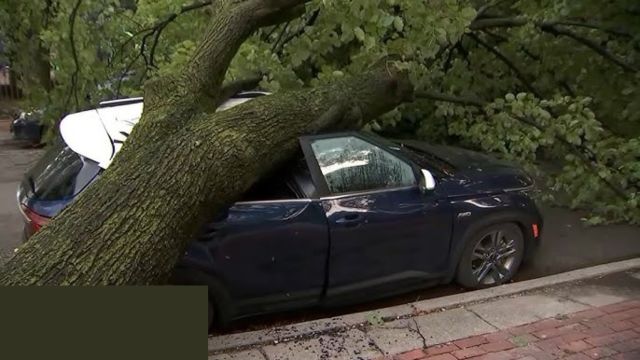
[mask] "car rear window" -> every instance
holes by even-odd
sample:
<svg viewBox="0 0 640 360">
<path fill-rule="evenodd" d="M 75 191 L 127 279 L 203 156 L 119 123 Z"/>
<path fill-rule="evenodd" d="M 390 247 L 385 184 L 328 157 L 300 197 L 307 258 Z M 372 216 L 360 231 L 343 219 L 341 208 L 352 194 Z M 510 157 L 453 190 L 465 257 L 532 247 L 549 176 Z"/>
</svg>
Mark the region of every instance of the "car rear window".
<svg viewBox="0 0 640 360">
<path fill-rule="evenodd" d="M 100 170 L 97 163 L 82 157 L 69 148 L 63 141 L 59 140 L 47 150 L 43 156 L 36 163 L 27 174 L 27 180 L 35 190 L 33 196 L 39 200 L 61 200 L 71 198 L 81 192 L 96 176 Z"/>
</svg>

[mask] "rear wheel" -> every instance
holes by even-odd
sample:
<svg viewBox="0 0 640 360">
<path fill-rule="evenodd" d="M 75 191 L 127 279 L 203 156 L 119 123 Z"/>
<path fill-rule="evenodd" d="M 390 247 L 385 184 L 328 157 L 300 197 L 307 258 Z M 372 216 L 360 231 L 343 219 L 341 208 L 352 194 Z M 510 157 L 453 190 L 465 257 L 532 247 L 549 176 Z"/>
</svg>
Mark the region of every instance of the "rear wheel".
<svg viewBox="0 0 640 360">
<path fill-rule="evenodd" d="M 473 234 L 467 240 L 458 268 L 456 279 L 458 283 L 465 287 L 472 288 L 484 288 L 507 283 L 513 278 L 519 268 L 523 258 L 525 246 L 522 232 L 518 226 L 512 223 L 504 223 L 487 227 Z"/>
</svg>

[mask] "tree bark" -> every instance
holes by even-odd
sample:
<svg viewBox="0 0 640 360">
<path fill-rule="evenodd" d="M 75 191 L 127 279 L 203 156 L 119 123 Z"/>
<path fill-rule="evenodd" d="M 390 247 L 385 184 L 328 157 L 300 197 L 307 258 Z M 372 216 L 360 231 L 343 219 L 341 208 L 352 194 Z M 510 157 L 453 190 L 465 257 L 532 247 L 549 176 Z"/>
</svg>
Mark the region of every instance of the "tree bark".
<svg viewBox="0 0 640 360">
<path fill-rule="evenodd" d="M 0 271 L 0 285 L 131 285 L 164 283 L 187 245 L 195 238 L 202 225 L 234 202 L 261 176 L 293 155 L 297 145 L 297 137 L 329 128 L 358 127 L 358 121 L 376 117 L 411 99 L 414 92 L 407 74 L 386 58 L 361 75 L 340 80 L 323 87 L 292 92 L 283 92 L 259 98 L 219 113 L 206 112 L 199 102 L 213 94 L 222 96 L 222 82 L 229 63 L 240 45 L 256 28 L 289 18 L 305 0 L 220 0 L 214 2 L 214 15 L 196 54 L 184 73 L 176 77 L 161 79 L 146 88 L 144 114 L 107 171 L 55 219 L 26 243 Z"/>
</svg>

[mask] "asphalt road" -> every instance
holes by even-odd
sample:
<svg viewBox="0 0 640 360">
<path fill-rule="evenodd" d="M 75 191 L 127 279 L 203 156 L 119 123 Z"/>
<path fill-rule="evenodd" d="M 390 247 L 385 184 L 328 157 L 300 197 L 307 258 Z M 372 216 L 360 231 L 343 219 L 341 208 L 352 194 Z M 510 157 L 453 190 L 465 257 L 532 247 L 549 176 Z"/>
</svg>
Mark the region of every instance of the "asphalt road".
<svg viewBox="0 0 640 360">
<path fill-rule="evenodd" d="M 595 227 L 585 227 L 580 220 L 585 214 L 564 209 L 544 207 L 542 211 L 545 219 L 545 226 L 542 244 L 536 257 L 528 264 L 522 268 L 516 280 L 528 279 L 593 265 L 640 256 L 640 227 L 621 225 L 611 225 Z M 10 139 L 7 122 L 0 120 L 0 264 L 6 259 L 20 243 L 22 217 L 18 210 L 16 202 L 16 190 L 23 173 L 37 158 L 41 154 L 41 150 L 27 149 L 15 145 Z M 297 316 L 302 320 L 358 310 L 374 309 L 378 307 L 398 304 L 419 299 L 430 298 L 463 291 L 454 285 L 435 288 L 357 307 L 310 314 L 306 313 L 283 319 L 279 317 L 277 321 L 290 321 Z"/>
<path fill-rule="evenodd" d="M 624 225 L 610 225 L 594 227 L 583 226 L 581 219 L 585 214 L 558 208 L 543 207 L 541 210 L 545 220 L 545 227 L 539 251 L 529 264 L 525 265 L 519 273 L 518 279 L 528 279 L 619 260 L 640 256 L 640 227 Z"/>
<path fill-rule="evenodd" d="M 31 149 L 20 146 L 11 140 L 10 134 L 8 130 L 8 122 L 0 119 L 0 264 L 13 253 L 13 249 L 19 245 L 22 231 L 22 216 L 19 211 L 17 206 L 16 191 L 20 180 L 23 174 L 29 167 L 41 154 L 42 150 Z"/>
</svg>

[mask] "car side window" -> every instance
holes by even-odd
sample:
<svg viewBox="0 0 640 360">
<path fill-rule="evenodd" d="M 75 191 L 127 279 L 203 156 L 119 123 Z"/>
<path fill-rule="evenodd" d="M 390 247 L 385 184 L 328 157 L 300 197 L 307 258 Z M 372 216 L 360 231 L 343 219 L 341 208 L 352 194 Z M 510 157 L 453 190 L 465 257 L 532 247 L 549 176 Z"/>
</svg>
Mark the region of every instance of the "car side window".
<svg viewBox="0 0 640 360">
<path fill-rule="evenodd" d="M 311 146 L 327 184 L 330 192 L 334 194 L 371 190 L 412 186 L 416 184 L 416 179 L 412 167 L 408 164 L 394 155 L 383 149 L 354 136 L 341 137 L 312 140 Z"/>
<path fill-rule="evenodd" d="M 306 163 L 301 152 L 292 159 L 263 177 L 252 186 L 243 196 L 240 201 L 244 202 L 301 199 L 308 197 L 307 191 L 311 191 L 308 186 L 302 181 L 310 182 Z"/>
</svg>

